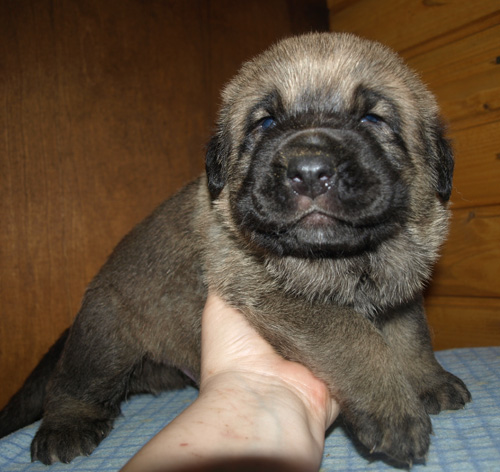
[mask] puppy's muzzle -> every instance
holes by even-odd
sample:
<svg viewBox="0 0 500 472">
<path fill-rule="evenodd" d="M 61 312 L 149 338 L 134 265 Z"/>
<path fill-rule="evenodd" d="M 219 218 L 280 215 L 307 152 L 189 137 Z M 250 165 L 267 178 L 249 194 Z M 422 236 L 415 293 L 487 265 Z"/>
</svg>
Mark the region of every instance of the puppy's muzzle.
<svg viewBox="0 0 500 472">
<path fill-rule="evenodd" d="M 282 146 L 279 152 L 286 164 L 286 181 L 298 198 L 307 197 L 312 200 L 323 200 L 328 197 L 327 192 L 340 206 L 353 205 L 358 209 L 370 206 L 375 195 L 380 193 L 381 182 L 379 176 L 371 169 L 369 163 L 360 158 L 359 151 L 362 147 L 334 130 L 309 130 L 296 133 Z"/>
</svg>

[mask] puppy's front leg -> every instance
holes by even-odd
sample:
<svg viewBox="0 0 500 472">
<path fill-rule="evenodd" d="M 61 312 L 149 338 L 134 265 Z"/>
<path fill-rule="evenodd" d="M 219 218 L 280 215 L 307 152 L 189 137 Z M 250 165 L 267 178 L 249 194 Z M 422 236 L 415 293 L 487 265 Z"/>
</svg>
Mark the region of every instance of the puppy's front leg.
<svg viewBox="0 0 500 472">
<path fill-rule="evenodd" d="M 50 464 L 56 461 L 69 462 L 78 455 L 88 455 L 110 431 L 115 417 L 120 413 L 119 403 L 125 396 L 128 379 L 141 356 L 138 345 L 129 342 L 120 327 L 121 312 L 124 308 L 120 303 L 118 298 L 109 293 L 101 293 L 97 290 L 86 294 L 82 307 L 72 327 L 61 358 L 49 384 L 44 407 L 43 421 L 32 443 L 31 450 L 32 460 L 39 460 L 45 464 Z"/>
<path fill-rule="evenodd" d="M 462 408 L 471 400 L 471 396 L 467 388 L 461 379 L 443 369 L 434 356 L 431 341 L 424 310 L 423 301 L 420 296 L 417 300 L 404 306 L 392 310 L 380 319 L 380 327 L 384 337 L 400 361 L 402 371 L 411 384 L 424 405 L 428 413 L 436 414 L 443 410 L 450 409 L 454 410 Z"/>
<path fill-rule="evenodd" d="M 429 436 L 432 430 L 430 420 L 423 405 L 402 371 L 397 358 L 379 330 L 369 320 L 350 309 L 337 307 L 327 304 L 309 304 L 299 299 L 288 297 L 278 291 L 263 294 L 251 308 L 233 303 L 242 309 L 261 334 L 285 357 L 303 364 L 327 383 L 333 396 L 340 402 L 344 418 L 360 441 L 371 451 L 382 452 L 399 462 L 408 464 L 424 458 L 429 446 Z"/>
</svg>

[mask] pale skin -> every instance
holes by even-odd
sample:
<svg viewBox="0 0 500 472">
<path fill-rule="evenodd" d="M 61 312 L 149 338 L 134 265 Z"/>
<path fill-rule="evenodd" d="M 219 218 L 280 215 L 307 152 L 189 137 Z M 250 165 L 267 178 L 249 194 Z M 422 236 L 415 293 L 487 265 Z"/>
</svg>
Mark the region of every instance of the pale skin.
<svg viewBox="0 0 500 472">
<path fill-rule="evenodd" d="M 323 452 L 325 431 L 339 414 L 339 406 L 330 396 L 324 383 L 317 379 L 302 365 L 285 360 L 277 354 L 269 344 L 257 334 L 240 312 L 229 307 L 217 296 L 209 295 L 202 320 L 202 361 L 200 391 L 198 398 L 181 414 L 145 445 L 123 468 L 121 472 L 200 471 L 271 471 L 306 472 L 319 470 Z"/>
</svg>

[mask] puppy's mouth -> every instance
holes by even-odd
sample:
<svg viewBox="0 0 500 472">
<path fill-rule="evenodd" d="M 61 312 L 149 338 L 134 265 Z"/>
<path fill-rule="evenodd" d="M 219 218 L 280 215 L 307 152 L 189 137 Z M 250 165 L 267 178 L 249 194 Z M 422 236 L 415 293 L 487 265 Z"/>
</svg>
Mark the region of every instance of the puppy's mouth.
<svg viewBox="0 0 500 472">
<path fill-rule="evenodd" d="M 301 224 L 308 227 L 314 228 L 318 227 L 319 228 L 326 226 L 331 226 L 335 222 L 335 218 L 333 216 L 320 211 L 315 211 L 313 210 L 300 217 L 296 224 Z"/>
<path fill-rule="evenodd" d="M 373 250 L 383 241 L 395 233 L 400 225 L 390 219 L 383 219 L 362 224 L 357 224 L 343 219 L 330 212 L 319 209 L 313 207 L 288 220 L 268 225 L 253 225 L 240 227 L 242 231 L 256 247 L 269 251 L 281 256 L 292 256 L 303 258 L 347 257 Z"/>
<path fill-rule="evenodd" d="M 304 230 L 319 231 L 336 228 L 340 226 L 346 226 L 353 229 L 366 229 L 375 228 L 390 223 L 390 218 L 388 213 L 376 213 L 365 215 L 363 218 L 355 217 L 351 213 L 340 210 L 336 212 L 336 206 L 331 204 L 328 193 L 315 200 L 299 197 L 295 204 L 295 215 L 290 215 L 277 224 L 279 228 L 278 232 L 287 231 L 293 228 L 303 228 Z"/>
<path fill-rule="evenodd" d="M 328 238 L 333 241 L 347 230 L 354 241 L 356 235 L 371 232 L 376 232 L 387 226 L 391 226 L 391 220 L 388 218 L 382 218 L 371 221 L 367 221 L 361 224 L 353 222 L 327 211 L 316 209 L 311 209 L 303 212 L 290 220 L 266 229 L 261 226 L 258 230 L 259 233 L 267 233 L 269 237 L 273 235 L 277 236 L 299 232 L 305 235 L 309 235 L 307 239 L 314 240 L 322 235 L 328 234 Z"/>
<path fill-rule="evenodd" d="M 302 212 L 290 221 L 284 223 L 282 229 L 285 231 L 294 228 L 301 228 L 312 231 L 320 231 L 338 226 L 340 224 L 346 224 L 352 226 L 350 223 L 335 215 L 331 212 L 316 208 L 312 208 L 303 212 Z"/>
</svg>

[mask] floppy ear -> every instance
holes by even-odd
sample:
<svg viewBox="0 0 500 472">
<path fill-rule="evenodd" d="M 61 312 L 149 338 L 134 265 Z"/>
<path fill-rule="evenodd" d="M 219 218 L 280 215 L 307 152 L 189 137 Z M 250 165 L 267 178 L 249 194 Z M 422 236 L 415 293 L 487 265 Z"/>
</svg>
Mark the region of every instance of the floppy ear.
<svg viewBox="0 0 500 472">
<path fill-rule="evenodd" d="M 220 132 L 213 136 L 209 142 L 207 147 L 205 165 L 209 191 L 212 200 L 216 200 L 225 185 L 227 176 L 226 164 L 230 151 L 228 146 L 224 144 L 225 141 Z"/>
<path fill-rule="evenodd" d="M 437 180 L 437 187 L 436 189 L 441 199 L 446 202 L 450 199 L 452 188 L 452 182 L 454 166 L 454 157 L 452 147 L 450 141 L 444 136 L 444 128 L 442 125 L 438 125 L 435 134 L 435 150 L 437 159 L 435 161 Z"/>
</svg>

